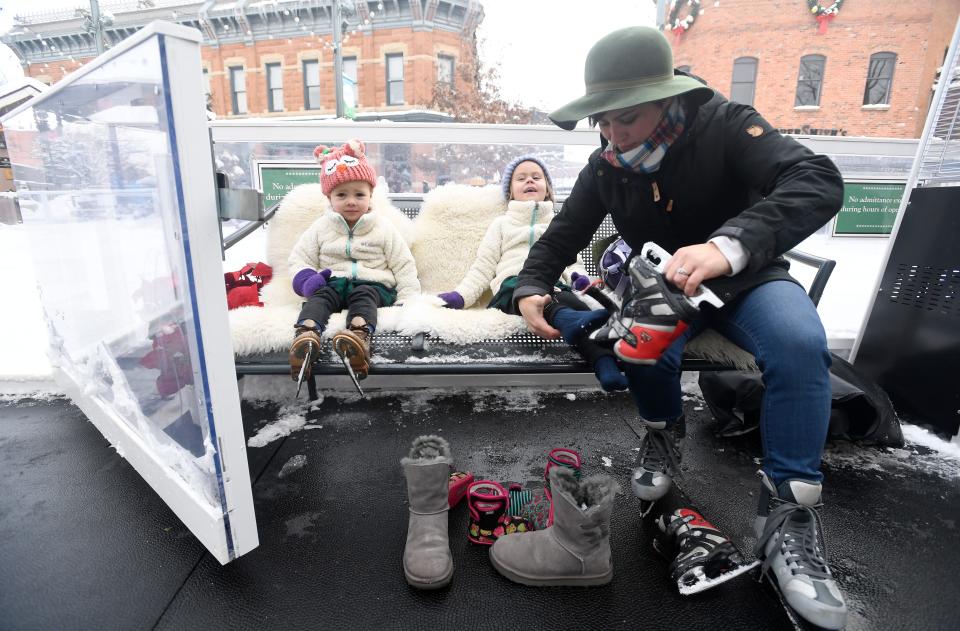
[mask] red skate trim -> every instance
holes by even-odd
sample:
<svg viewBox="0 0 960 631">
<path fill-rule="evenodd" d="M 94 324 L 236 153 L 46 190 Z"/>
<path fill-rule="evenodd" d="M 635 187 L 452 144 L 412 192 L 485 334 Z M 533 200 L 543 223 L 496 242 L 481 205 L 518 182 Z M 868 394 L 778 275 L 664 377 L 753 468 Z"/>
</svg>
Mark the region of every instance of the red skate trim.
<svg viewBox="0 0 960 631">
<path fill-rule="evenodd" d="M 717 528 L 696 511 L 688 508 L 680 508 L 677 512 L 681 518 L 692 517 L 687 523 L 687 525 L 693 527 L 707 528 L 720 532 Z"/>
<path fill-rule="evenodd" d="M 650 326 L 634 325 L 629 331 L 635 335 L 638 343 L 636 347 L 630 345 L 623 339 L 618 340 L 614 346 L 615 354 L 625 362 L 640 364 L 655 364 L 666 350 L 687 328 L 687 324 L 680 320 L 672 330 L 664 330 Z"/>
</svg>

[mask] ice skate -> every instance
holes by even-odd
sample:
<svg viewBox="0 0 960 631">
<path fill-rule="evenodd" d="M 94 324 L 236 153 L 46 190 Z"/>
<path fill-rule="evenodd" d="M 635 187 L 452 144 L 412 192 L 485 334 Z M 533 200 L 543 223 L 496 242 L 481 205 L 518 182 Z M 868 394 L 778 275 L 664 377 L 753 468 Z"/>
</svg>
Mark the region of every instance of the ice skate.
<svg viewBox="0 0 960 631">
<path fill-rule="evenodd" d="M 632 476 L 631 485 L 635 496 L 647 502 L 652 502 L 661 498 L 670 490 L 672 483 L 672 476 L 679 474 L 682 457 L 681 451 L 682 441 L 685 435 L 685 417 L 682 415 L 671 422 L 661 421 L 642 421 L 646 429 L 646 433 L 641 441 L 638 465 Z"/>
<path fill-rule="evenodd" d="M 358 390 L 362 394 L 358 381 L 366 378 L 369 370 L 369 362 L 371 355 L 370 347 L 371 327 L 360 318 L 354 318 L 348 329 L 339 332 L 333 336 L 332 341 L 334 350 L 343 362 L 355 384 Z"/>
<path fill-rule="evenodd" d="M 681 595 L 690 595 L 706 591 L 746 573 L 758 565 L 760 561 L 747 561 L 736 545 L 713 524 L 705 519 L 678 487 L 674 487 L 673 491 L 659 502 L 658 510 L 659 514 L 654 520 L 659 532 L 653 540 L 654 549 L 670 561 L 669 571 Z"/>
<path fill-rule="evenodd" d="M 310 377 L 313 360 L 315 360 L 322 343 L 320 334 L 316 329 L 307 327 L 296 327 L 296 336 L 289 349 L 288 358 L 290 365 L 292 379 L 300 383 Z"/>
<path fill-rule="evenodd" d="M 609 319 L 606 325 L 593 332 L 589 337 L 598 342 L 613 342 L 616 355 L 625 362 L 640 364 L 655 364 L 663 353 L 687 328 L 687 322 L 698 314 L 703 302 L 719 308 L 724 303 L 709 289 L 702 284 L 694 296 L 688 297 L 678 288 L 664 278 L 662 274 L 671 255 L 652 243 L 646 243 L 639 255 L 630 260 L 629 267 L 631 286 L 625 295 L 622 308 Z"/>
<path fill-rule="evenodd" d="M 763 560 L 762 572 L 774 585 L 787 605 L 804 620 L 825 629 L 842 629 L 846 625 L 847 609 L 842 595 L 830 570 L 820 525 L 820 519 L 816 509 L 821 506 L 821 484 L 795 478 L 786 480 L 777 488 L 765 473 L 759 472 L 762 480 L 760 502 L 755 527 L 758 538 L 755 554 Z"/>
</svg>

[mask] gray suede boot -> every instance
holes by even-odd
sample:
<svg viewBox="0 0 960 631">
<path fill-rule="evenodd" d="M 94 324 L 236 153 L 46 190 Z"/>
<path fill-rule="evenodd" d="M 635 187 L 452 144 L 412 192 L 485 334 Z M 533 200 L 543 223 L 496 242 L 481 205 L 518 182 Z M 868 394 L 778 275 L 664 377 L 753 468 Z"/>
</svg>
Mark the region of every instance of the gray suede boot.
<svg viewBox="0 0 960 631">
<path fill-rule="evenodd" d="M 401 459 L 407 483 L 409 510 L 408 530 L 403 559 L 404 573 L 409 584 L 420 589 L 436 589 L 447 585 L 451 580 L 454 568 L 448 540 L 448 492 L 450 472 L 452 461 L 448 442 L 441 437 L 428 435 L 419 437 L 414 440 L 408 457 Z"/>
<path fill-rule="evenodd" d="M 500 537 L 490 549 L 490 559 L 497 571 L 512 581 L 531 586 L 579 586 L 602 585 L 611 582 L 613 571 L 609 538 L 609 525 L 615 496 L 619 489 L 615 481 L 606 475 L 595 475 L 578 482 L 573 471 L 564 467 L 555 467 L 550 472 L 554 518 L 553 525 L 543 530 L 523 533 L 515 533 Z"/>
</svg>

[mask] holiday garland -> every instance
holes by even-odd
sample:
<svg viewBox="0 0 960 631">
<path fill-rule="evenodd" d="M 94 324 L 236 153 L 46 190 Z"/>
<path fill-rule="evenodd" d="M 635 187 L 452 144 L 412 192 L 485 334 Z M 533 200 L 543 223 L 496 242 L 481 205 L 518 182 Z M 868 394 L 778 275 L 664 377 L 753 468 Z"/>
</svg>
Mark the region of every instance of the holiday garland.
<svg viewBox="0 0 960 631">
<path fill-rule="evenodd" d="M 679 36 L 688 31 L 701 11 L 701 4 L 700 0 L 688 0 L 684 3 L 678 1 L 679 0 L 672 0 L 670 12 L 666 25 L 675 35 Z M 689 13 L 682 19 L 679 18 L 679 11 L 684 4 L 690 7 Z"/>
<path fill-rule="evenodd" d="M 814 16 L 818 23 L 818 31 L 821 35 L 827 31 L 827 25 L 837 16 L 844 0 L 835 0 L 828 6 L 824 6 L 820 5 L 819 0 L 807 0 L 807 4 L 810 11 Z"/>
</svg>

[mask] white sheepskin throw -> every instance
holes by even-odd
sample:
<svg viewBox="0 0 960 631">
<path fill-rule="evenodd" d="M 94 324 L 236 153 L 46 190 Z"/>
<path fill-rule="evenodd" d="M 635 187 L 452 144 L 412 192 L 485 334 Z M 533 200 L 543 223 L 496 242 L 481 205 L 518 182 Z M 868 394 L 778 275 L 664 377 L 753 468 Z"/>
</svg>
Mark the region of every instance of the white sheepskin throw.
<svg viewBox="0 0 960 631">
<path fill-rule="evenodd" d="M 730 365 L 738 370 L 758 370 L 754 356 L 741 348 L 713 329 L 707 329 L 688 343 L 683 351 L 685 356 L 705 359 L 719 363 Z"/>
<path fill-rule="evenodd" d="M 402 317 L 404 331 L 418 327 L 449 342 L 462 344 L 500 338 L 527 330 L 521 318 L 484 308 L 492 296 L 486 291 L 472 308 L 464 310 L 445 309 L 436 294 L 453 290 L 466 274 L 475 260 L 478 247 L 492 221 L 506 211 L 506 204 L 499 186 L 476 187 L 458 184 L 448 184 L 434 189 L 425 198 L 420 212 L 414 222 L 414 243 L 412 250 L 416 262 L 424 298 L 408 307 Z"/>
<path fill-rule="evenodd" d="M 477 249 L 492 221 L 506 211 L 506 205 L 499 186 L 474 187 L 460 184 L 448 184 L 434 189 L 425 197 L 419 214 L 414 222 L 414 241 L 412 252 L 416 261 L 423 293 L 436 293 L 452 291 L 463 278 L 475 260 Z"/>
</svg>

